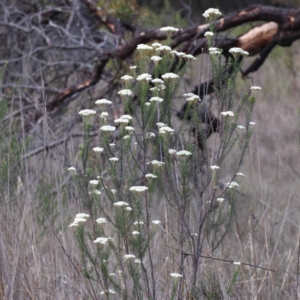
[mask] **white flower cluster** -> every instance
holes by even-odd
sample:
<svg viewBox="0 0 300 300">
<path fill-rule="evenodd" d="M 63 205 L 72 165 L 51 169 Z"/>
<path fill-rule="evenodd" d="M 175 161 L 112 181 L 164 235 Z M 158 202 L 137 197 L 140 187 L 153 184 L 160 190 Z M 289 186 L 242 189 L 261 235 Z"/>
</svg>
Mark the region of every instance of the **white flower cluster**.
<svg viewBox="0 0 300 300">
<path fill-rule="evenodd" d="M 158 177 L 156 175 L 149 173 L 150 174 L 146 174 L 145 177 L 145 178 L 150 179 L 155 179 Z"/>
<path fill-rule="evenodd" d="M 110 289 L 108 290 L 104 290 L 100 292 L 100 295 L 106 295 L 111 294 L 115 295 L 116 293 L 116 292 Z"/>
<path fill-rule="evenodd" d="M 92 150 L 97 153 L 100 153 L 104 151 L 104 149 L 100 147 L 94 147 Z"/>
<path fill-rule="evenodd" d="M 174 27 L 168 26 L 167 27 L 163 27 L 159 29 L 161 31 L 167 33 L 175 33 L 179 31 L 179 29 Z"/>
<path fill-rule="evenodd" d="M 170 276 L 174 278 L 180 278 L 184 276 L 178 273 L 170 273 Z"/>
<path fill-rule="evenodd" d="M 220 11 L 217 9 L 213 8 L 209 8 L 209 9 L 205 11 L 203 15 L 207 20 L 212 21 L 216 19 L 217 18 L 222 15 Z"/>
<path fill-rule="evenodd" d="M 212 165 L 210 168 L 213 170 L 216 170 L 220 168 L 220 167 L 216 165 Z"/>
<path fill-rule="evenodd" d="M 150 46 L 145 44 L 140 44 L 138 45 L 137 46 L 137 50 L 143 51 L 147 50 L 145 51 L 149 51 L 153 50 L 153 47 Z"/>
<path fill-rule="evenodd" d="M 226 184 L 226 186 L 230 189 L 240 186 L 239 185 L 237 182 L 233 181 Z"/>
<path fill-rule="evenodd" d="M 144 192 L 149 189 L 147 188 L 149 187 L 143 186 L 133 186 L 132 188 L 131 186 L 129 190 L 133 192 L 140 193 Z"/>
<path fill-rule="evenodd" d="M 72 174 L 76 174 L 76 168 L 74 167 L 69 167 L 67 170 Z"/>
<path fill-rule="evenodd" d="M 261 90 L 261 87 L 257 86 L 253 86 L 249 89 L 254 90 Z"/>
<path fill-rule="evenodd" d="M 150 74 L 146 73 L 139 75 L 137 78 L 138 81 L 144 81 L 148 82 L 152 80 L 152 76 Z"/>
<path fill-rule="evenodd" d="M 249 55 L 249 53 L 248 52 L 243 50 L 243 49 L 236 47 L 232 48 L 229 50 L 229 54 L 230 52 L 234 57 L 235 59 L 239 57 L 240 56 L 244 56 L 244 57 Z"/>
<path fill-rule="evenodd" d="M 116 127 L 108 125 L 103 125 L 105 126 L 100 127 L 100 131 L 107 132 L 112 132 L 116 130 Z"/>
<path fill-rule="evenodd" d="M 172 48 L 168 46 L 163 45 L 157 48 L 156 49 L 157 52 L 171 52 L 172 50 Z"/>
<path fill-rule="evenodd" d="M 75 217 L 73 223 L 70 224 L 69 227 L 76 227 L 80 225 L 85 223 L 89 217 L 89 215 L 84 213 L 78 213 Z"/>
<path fill-rule="evenodd" d="M 153 161 L 146 163 L 149 164 L 150 164 L 155 167 L 160 167 L 164 165 L 165 165 L 165 163 L 160 161 L 155 160 L 151 160 Z"/>
<path fill-rule="evenodd" d="M 179 76 L 177 74 L 173 73 L 164 73 L 166 74 L 162 75 L 162 78 L 167 81 L 169 80 L 178 79 L 179 79 Z"/>
<path fill-rule="evenodd" d="M 122 96 L 131 96 L 132 95 L 132 91 L 129 89 L 124 89 L 118 92 L 118 94 Z"/>
<path fill-rule="evenodd" d="M 155 96 L 156 97 L 151 97 L 149 101 L 151 102 L 155 102 L 159 103 L 163 102 L 163 99 L 159 97 Z"/>
<path fill-rule="evenodd" d="M 96 222 L 99 224 L 103 224 L 107 223 L 107 222 L 106 218 L 100 218 L 96 219 Z"/>
<path fill-rule="evenodd" d="M 107 106 L 112 104 L 112 101 L 105 99 L 98 99 L 95 103 L 96 105 L 100 106 L 104 106 L 108 105 Z"/>
<path fill-rule="evenodd" d="M 182 150 L 177 152 L 176 151 L 176 156 L 187 157 L 191 155 L 192 155 L 192 153 L 188 151 L 184 150 Z"/>
<path fill-rule="evenodd" d="M 214 34 L 214 33 L 210 31 L 207 31 L 204 35 L 205 37 L 210 38 L 215 35 Z"/>
<path fill-rule="evenodd" d="M 222 50 L 218 48 L 214 47 L 210 47 L 209 50 L 209 54 L 214 55 L 218 55 L 222 54 Z"/>
<path fill-rule="evenodd" d="M 221 112 L 222 117 L 223 116 L 227 116 L 234 117 L 234 113 L 231 111 L 223 111 L 225 112 Z"/>
<path fill-rule="evenodd" d="M 193 93 L 186 93 L 182 95 L 186 97 L 186 101 L 191 104 L 195 104 L 199 102 L 200 101 L 200 97 L 197 95 Z"/>
<path fill-rule="evenodd" d="M 168 134 L 172 134 L 174 133 L 174 129 L 170 128 L 172 127 L 166 126 L 162 126 L 160 127 L 159 128 L 159 134 L 163 135 Z"/>
<path fill-rule="evenodd" d="M 151 59 L 153 62 L 158 62 L 163 59 L 161 58 L 163 57 L 157 56 L 152 56 Z"/>
<path fill-rule="evenodd" d="M 128 75 L 125 75 L 121 77 L 121 80 L 125 81 L 125 82 L 133 80 L 133 77 Z"/>
<path fill-rule="evenodd" d="M 119 202 L 115 202 L 114 205 L 114 206 L 119 207 L 127 206 L 130 205 L 126 202 L 122 201 L 117 201 Z"/>
</svg>

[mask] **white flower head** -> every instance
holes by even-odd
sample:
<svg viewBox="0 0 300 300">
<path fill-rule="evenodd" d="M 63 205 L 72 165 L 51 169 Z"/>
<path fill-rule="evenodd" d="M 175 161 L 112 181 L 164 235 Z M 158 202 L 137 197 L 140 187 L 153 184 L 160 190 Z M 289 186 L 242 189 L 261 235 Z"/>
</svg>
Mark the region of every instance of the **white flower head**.
<svg viewBox="0 0 300 300">
<path fill-rule="evenodd" d="M 129 96 L 129 98 L 132 94 L 132 91 L 129 89 L 124 89 L 120 91 L 117 93 L 121 96 Z"/>
<path fill-rule="evenodd" d="M 116 144 L 112 143 L 108 145 L 110 146 L 108 147 L 114 148 L 116 146 L 114 145 Z"/>
<path fill-rule="evenodd" d="M 224 200 L 224 198 L 217 198 L 217 202 L 222 203 Z"/>
<path fill-rule="evenodd" d="M 196 59 L 193 55 L 189 54 L 187 54 L 182 57 L 189 61 L 196 60 Z"/>
<path fill-rule="evenodd" d="M 97 153 L 100 153 L 104 151 L 104 148 L 98 147 L 94 147 L 92 150 Z"/>
<path fill-rule="evenodd" d="M 158 225 L 162 222 L 158 220 L 154 220 L 150 223 L 153 223 L 154 225 Z"/>
<path fill-rule="evenodd" d="M 96 101 L 95 104 L 101 107 L 104 106 L 108 106 L 112 104 L 112 101 L 105 99 L 100 99 Z"/>
<path fill-rule="evenodd" d="M 261 90 L 261 87 L 257 86 L 253 86 L 249 89 L 254 90 Z"/>
<path fill-rule="evenodd" d="M 170 276 L 174 278 L 180 278 L 184 276 L 178 273 L 170 273 Z"/>
<path fill-rule="evenodd" d="M 153 87 L 149 89 L 151 92 L 156 93 L 154 92 L 158 92 L 161 90 L 157 87 Z"/>
<path fill-rule="evenodd" d="M 254 126 L 256 123 L 252 121 L 248 123 L 250 124 L 248 125 L 250 125 Z"/>
<path fill-rule="evenodd" d="M 167 125 L 161 122 L 159 122 L 155 124 L 158 126 L 156 127 L 160 128 L 165 126 Z"/>
<path fill-rule="evenodd" d="M 183 57 L 187 54 L 186 53 L 182 52 L 177 52 L 176 55 L 180 58 L 185 58 Z"/>
<path fill-rule="evenodd" d="M 134 262 L 136 264 L 141 264 L 145 261 L 141 261 L 141 259 L 135 259 Z"/>
<path fill-rule="evenodd" d="M 188 151 L 184 150 L 183 150 L 176 152 L 176 156 L 184 157 L 188 157 L 188 156 L 192 155 L 192 153 Z"/>
<path fill-rule="evenodd" d="M 117 157 L 113 157 L 108 159 L 110 160 L 108 161 L 115 162 L 119 160 Z"/>
<path fill-rule="evenodd" d="M 121 81 L 122 80 L 126 82 L 130 82 L 129 81 L 133 80 L 133 77 L 129 75 L 125 75 L 121 77 Z"/>
<path fill-rule="evenodd" d="M 151 102 L 155 102 L 159 103 L 163 102 L 163 99 L 159 97 L 155 96 L 156 97 L 151 97 L 149 101 Z"/>
<path fill-rule="evenodd" d="M 86 218 L 76 217 L 75 218 L 73 223 L 77 224 L 81 225 L 79 224 L 83 224 L 88 220 Z"/>
<path fill-rule="evenodd" d="M 221 112 L 221 115 L 225 117 L 226 116 L 234 117 L 235 116 L 233 112 L 231 111 L 223 111 L 225 112 Z"/>
<path fill-rule="evenodd" d="M 96 221 L 96 223 L 100 224 L 104 224 L 108 222 L 107 221 L 106 218 L 98 218 Z"/>
<path fill-rule="evenodd" d="M 146 52 L 153 50 L 153 47 L 150 46 L 145 44 L 141 44 L 137 45 L 137 50 L 142 51 L 148 51 Z"/>
<path fill-rule="evenodd" d="M 155 42 L 157 43 L 153 43 L 152 46 L 153 48 L 157 48 L 161 46 L 162 46 L 162 44 Z"/>
<path fill-rule="evenodd" d="M 159 128 L 159 134 L 172 134 L 174 133 L 174 129 L 173 129 L 168 126 L 163 126 Z"/>
<path fill-rule="evenodd" d="M 170 155 L 175 155 L 177 151 L 173 149 L 169 149 L 168 152 Z"/>
<path fill-rule="evenodd" d="M 153 62 L 158 63 L 161 59 L 162 61 L 162 57 L 158 56 L 152 56 L 151 59 Z"/>
<path fill-rule="evenodd" d="M 148 82 L 152 80 L 152 76 L 150 74 L 146 73 L 140 75 L 136 78 L 139 82 L 140 81 Z"/>
<path fill-rule="evenodd" d="M 76 214 L 75 218 L 89 218 L 90 216 L 90 215 L 83 213 L 79 213 L 77 214 Z"/>
<path fill-rule="evenodd" d="M 69 167 L 67 170 L 72 174 L 76 174 L 76 168 L 74 167 Z"/>
<path fill-rule="evenodd" d="M 163 45 L 157 48 L 156 49 L 157 52 L 160 52 L 167 53 L 172 51 L 172 48 L 168 46 Z"/>
<path fill-rule="evenodd" d="M 148 133 L 145 133 L 145 139 L 154 138 L 156 137 L 155 133 L 150 132 L 146 132 Z"/>
<path fill-rule="evenodd" d="M 96 114 L 96 111 L 89 109 L 83 109 L 85 110 L 81 110 L 79 113 L 85 122 L 89 122 L 91 117 Z"/>
<path fill-rule="evenodd" d="M 137 225 L 144 225 L 144 222 L 142 221 L 135 221 L 134 223 L 135 227 Z"/>
<path fill-rule="evenodd" d="M 233 262 L 234 265 L 241 265 L 241 262 Z"/>
<path fill-rule="evenodd" d="M 218 48 L 212 47 L 209 48 L 209 53 L 212 55 L 218 55 L 222 54 L 222 50 Z"/>
<path fill-rule="evenodd" d="M 140 232 L 136 231 L 134 231 L 133 230 L 132 235 L 140 235 Z"/>
<path fill-rule="evenodd" d="M 245 176 L 244 173 L 238 172 L 240 173 L 236 173 L 237 177 L 238 176 L 244 177 Z"/>
<path fill-rule="evenodd" d="M 238 125 L 237 128 L 243 130 L 245 129 L 245 127 L 241 125 Z"/>
<path fill-rule="evenodd" d="M 132 186 L 134 187 L 130 187 L 129 191 L 135 192 L 137 193 L 141 193 L 146 191 L 147 189 L 148 191 L 148 187 L 144 186 Z"/>
<path fill-rule="evenodd" d="M 199 102 L 200 101 L 200 97 L 197 95 L 190 93 L 188 94 L 192 94 L 192 95 L 186 98 L 186 101 L 191 104 L 195 104 Z"/>
<path fill-rule="evenodd" d="M 130 207 L 126 207 L 127 212 L 128 211 L 132 211 L 132 208 Z"/>
<path fill-rule="evenodd" d="M 99 238 L 95 238 L 97 239 L 93 241 L 93 243 L 97 243 L 105 245 L 108 241 L 108 238 L 104 237 L 97 237 Z"/>
<path fill-rule="evenodd" d="M 145 177 L 145 178 L 150 179 L 155 179 L 158 177 L 156 175 L 149 173 L 150 174 L 146 174 Z"/>
<path fill-rule="evenodd" d="M 210 168 L 213 170 L 216 170 L 220 168 L 220 167 L 216 165 L 212 165 Z"/>
<path fill-rule="evenodd" d="M 162 78 L 166 81 L 179 79 L 179 76 L 177 74 L 173 73 L 164 73 L 166 74 L 162 75 Z"/>
<path fill-rule="evenodd" d="M 210 31 L 208 31 L 203 35 L 208 38 L 208 39 L 213 37 L 214 35 L 214 33 Z"/>
<path fill-rule="evenodd" d="M 105 119 L 108 117 L 108 112 L 102 112 L 99 116 L 100 118 Z"/>
<path fill-rule="evenodd" d="M 222 15 L 220 11 L 217 9 L 213 8 L 209 8 L 209 9 L 205 11 L 203 15 L 209 22 L 213 21 L 218 18 L 218 17 Z"/>
<path fill-rule="evenodd" d="M 110 289 L 108 290 L 104 290 L 100 292 L 100 295 L 103 295 L 114 294 L 115 296 L 116 292 Z"/>
<path fill-rule="evenodd" d="M 117 201 L 119 202 L 115 202 L 114 205 L 114 206 L 119 207 L 127 206 L 130 205 L 126 202 L 122 201 Z"/>
<path fill-rule="evenodd" d="M 126 115 L 123 115 L 119 118 L 130 120 L 134 119 L 131 117 L 133 116 L 128 115 L 127 113 Z"/>
<path fill-rule="evenodd" d="M 230 52 L 234 57 L 236 59 L 240 56 L 241 56 L 245 57 L 249 55 L 249 53 L 248 52 L 243 50 L 243 49 L 236 47 L 232 48 L 229 50 L 229 54 Z"/>
<path fill-rule="evenodd" d="M 89 182 L 91 186 L 97 186 L 99 182 L 98 180 L 90 180 Z"/>
<path fill-rule="evenodd" d="M 132 258 L 135 258 L 135 255 L 131 254 L 127 254 L 125 255 L 124 256 L 125 260 Z"/>
<path fill-rule="evenodd" d="M 122 138 L 125 140 L 130 139 L 130 135 L 126 135 Z"/>
<path fill-rule="evenodd" d="M 134 127 L 130 126 L 126 126 L 125 129 L 130 132 L 131 131 L 135 131 Z"/>
<path fill-rule="evenodd" d="M 174 27 L 168 26 L 167 27 L 163 27 L 159 29 L 160 31 L 165 33 L 167 35 L 174 34 L 178 32 L 179 30 L 179 29 Z"/>
<path fill-rule="evenodd" d="M 119 125 L 127 125 L 129 122 L 129 120 L 124 118 L 117 118 L 119 119 L 115 119 L 114 122 L 115 123 Z"/>
<path fill-rule="evenodd" d="M 100 127 L 100 131 L 107 132 L 112 132 L 116 130 L 116 127 L 108 125 L 103 125 L 105 126 Z"/>
<path fill-rule="evenodd" d="M 160 167 L 164 165 L 165 165 L 165 163 L 160 161 L 154 160 L 153 160 L 150 162 L 146 164 L 150 164 L 155 167 Z"/>
<path fill-rule="evenodd" d="M 162 84 L 165 82 L 163 80 L 159 78 L 156 78 L 150 81 L 154 84 Z"/>
<path fill-rule="evenodd" d="M 237 182 L 233 181 L 226 184 L 226 186 L 230 189 L 240 186 L 239 185 Z"/>
</svg>

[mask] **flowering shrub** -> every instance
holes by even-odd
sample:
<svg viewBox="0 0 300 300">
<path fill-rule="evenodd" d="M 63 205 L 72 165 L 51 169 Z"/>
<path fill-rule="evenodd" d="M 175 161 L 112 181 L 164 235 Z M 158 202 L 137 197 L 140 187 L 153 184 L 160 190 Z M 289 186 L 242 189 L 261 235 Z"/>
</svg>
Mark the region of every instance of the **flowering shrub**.
<svg viewBox="0 0 300 300">
<path fill-rule="evenodd" d="M 69 169 L 78 185 L 87 214 L 78 214 L 70 226 L 75 233 L 81 253 L 83 274 L 89 283 L 90 296 L 96 299 L 99 294 L 108 299 L 167 299 L 171 298 L 184 299 L 189 295 L 195 299 L 200 298 L 202 287 L 200 265 L 204 254 L 213 257 L 229 229 L 235 208 L 236 194 L 241 179 L 244 175 L 240 170 L 251 134 L 251 116 L 255 101 L 254 94 L 250 92 L 237 102 L 234 97 L 235 80 L 246 53 L 243 49 L 232 48 L 232 58 L 226 63 L 222 57 L 222 50 L 213 47 L 213 25 L 206 35 L 211 59 L 218 113 L 220 119 L 219 144 L 210 155 L 206 143 L 206 128 L 199 117 L 199 110 L 205 108 L 205 101 L 191 92 L 183 95 L 187 105 L 182 125 L 178 126 L 172 120 L 173 96 L 187 67 L 195 58 L 191 55 L 172 50 L 169 46 L 155 43 L 151 46 L 142 44 L 137 46 L 141 59 L 138 65 L 131 68 L 133 74 L 121 76 L 125 88 L 118 92 L 126 110 L 135 113 L 109 121 L 109 114 L 103 110 L 112 102 L 105 99 L 97 100 L 101 125 L 99 132 L 100 144 L 92 150 L 97 154 L 96 165 L 89 162 L 91 118 L 96 113 L 90 109 L 82 112 L 84 124 L 84 143 L 80 148 L 81 170 Z M 221 168 L 234 146 L 240 150 L 234 170 L 229 177 Z M 211 23 L 221 14 L 218 10 L 210 9 L 204 15 Z M 170 26 L 160 29 L 167 34 L 168 41 L 179 30 Z M 241 110 L 246 111 L 244 125 L 238 124 Z M 185 128 L 193 128 L 194 138 L 187 132 Z M 203 147 L 198 146 L 197 139 L 201 139 Z M 138 106 L 132 104 L 135 95 Z M 153 71 L 149 75 L 149 64 Z M 233 261 L 234 266 L 242 263 Z"/>
</svg>

